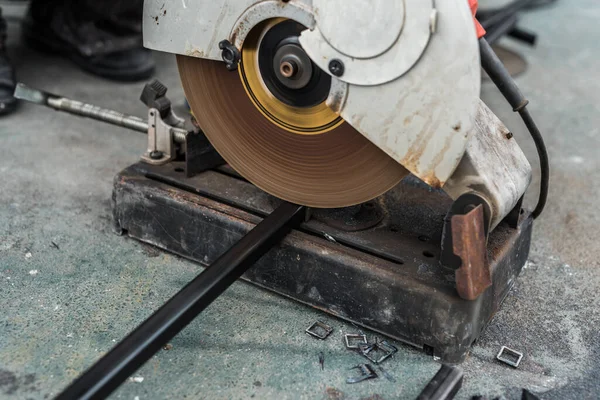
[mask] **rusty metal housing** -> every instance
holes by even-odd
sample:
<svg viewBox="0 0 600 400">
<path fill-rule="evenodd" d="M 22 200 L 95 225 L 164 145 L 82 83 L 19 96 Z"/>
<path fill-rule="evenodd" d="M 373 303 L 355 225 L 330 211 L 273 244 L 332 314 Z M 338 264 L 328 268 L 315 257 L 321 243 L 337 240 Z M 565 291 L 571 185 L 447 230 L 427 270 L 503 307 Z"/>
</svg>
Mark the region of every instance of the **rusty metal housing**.
<svg viewBox="0 0 600 400">
<path fill-rule="evenodd" d="M 307 222 L 287 236 L 280 246 L 274 248 L 242 277 L 248 281 L 341 318 L 420 348 L 447 362 L 461 362 L 476 339 L 499 308 L 527 259 L 530 244 L 532 221 L 528 213 L 522 214 L 514 227 L 503 221 L 489 236 L 487 250 L 492 283 L 475 301 L 460 298 L 455 281 L 455 271 L 439 265 L 441 235 L 445 216 L 453 201 L 443 191 L 433 189 L 411 176 L 385 195 L 361 206 L 315 212 Z M 115 179 L 113 197 L 114 219 L 119 232 L 206 265 L 213 261 L 274 209 L 281 202 L 241 178 L 227 167 L 207 171 L 190 178 L 185 177 L 182 163 L 155 166 L 139 163 L 124 170 Z"/>
</svg>

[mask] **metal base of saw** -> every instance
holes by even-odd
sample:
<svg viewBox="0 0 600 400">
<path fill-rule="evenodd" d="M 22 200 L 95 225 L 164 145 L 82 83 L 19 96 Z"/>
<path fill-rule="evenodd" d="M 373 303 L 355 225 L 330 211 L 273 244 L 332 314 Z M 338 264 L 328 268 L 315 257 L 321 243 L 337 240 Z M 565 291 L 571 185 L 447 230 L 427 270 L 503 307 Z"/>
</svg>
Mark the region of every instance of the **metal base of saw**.
<svg viewBox="0 0 600 400">
<path fill-rule="evenodd" d="M 464 360 L 471 346 L 499 308 L 528 257 L 532 228 L 532 218 L 524 212 L 515 230 L 503 222 L 491 235 L 488 244 L 488 255 L 494 283 L 475 301 L 463 300 L 457 295 L 453 271 L 441 267 L 438 262 L 443 219 L 453 201 L 441 191 L 434 190 L 410 176 L 394 189 L 377 199 L 359 206 L 332 210 L 314 210 L 302 227 L 289 234 L 280 246 L 275 247 L 243 276 L 245 280 L 393 338 L 421 348 L 448 363 L 458 363 Z M 116 228 L 118 232 L 206 265 L 210 264 L 274 209 L 281 202 L 241 178 L 226 166 L 186 178 L 183 163 L 174 162 L 163 166 L 153 166 L 141 163 L 130 166 L 117 175 L 114 182 L 113 209 Z"/>
</svg>

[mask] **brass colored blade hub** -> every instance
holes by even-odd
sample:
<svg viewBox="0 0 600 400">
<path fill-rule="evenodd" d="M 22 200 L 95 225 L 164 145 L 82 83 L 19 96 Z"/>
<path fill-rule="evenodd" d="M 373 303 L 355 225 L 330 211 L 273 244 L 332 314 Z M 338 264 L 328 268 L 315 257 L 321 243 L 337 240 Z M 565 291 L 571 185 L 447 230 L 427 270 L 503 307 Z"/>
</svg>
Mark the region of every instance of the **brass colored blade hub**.
<svg viewBox="0 0 600 400">
<path fill-rule="evenodd" d="M 280 100 L 270 91 L 262 77 L 259 64 L 259 49 L 261 41 L 273 27 L 286 21 L 282 19 L 272 19 L 264 22 L 251 31 L 245 41 L 241 54 L 241 62 L 238 70 L 246 92 L 259 111 L 274 124 L 293 133 L 302 134 L 319 134 L 329 131 L 338 127 L 344 122 L 342 118 L 330 109 L 326 104 L 325 99 L 316 104 L 306 107 L 301 107 L 287 104 Z M 283 76 L 291 77 L 294 67 L 293 62 L 283 60 L 281 67 Z"/>
<path fill-rule="evenodd" d="M 284 89 L 277 96 L 270 92 L 268 86 L 260 76 L 265 64 L 250 66 L 258 55 L 252 47 L 247 51 L 243 51 L 243 66 L 238 74 L 227 70 L 222 62 L 185 56 L 176 56 L 185 93 L 197 122 L 215 148 L 234 169 L 252 183 L 270 194 L 293 203 L 320 208 L 334 208 L 354 205 L 368 201 L 388 191 L 407 175 L 408 171 L 359 133 L 324 104 L 330 86 L 322 87 L 330 76 L 321 76 L 315 86 L 297 90 L 299 101 L 305 101 L 301 106 L 293 105 L 295 89 Z M 292 75 L 287 67 L 295 59 L 285 59 L 280 63 L 275 59 L 273 70 L 280 65 L 282 76 Z M 265 25 L 257 27 L 260 36 L 266 40 Z M 324 72 L 319 70 L 311 73 L 313 77 Z"/>
</svg>

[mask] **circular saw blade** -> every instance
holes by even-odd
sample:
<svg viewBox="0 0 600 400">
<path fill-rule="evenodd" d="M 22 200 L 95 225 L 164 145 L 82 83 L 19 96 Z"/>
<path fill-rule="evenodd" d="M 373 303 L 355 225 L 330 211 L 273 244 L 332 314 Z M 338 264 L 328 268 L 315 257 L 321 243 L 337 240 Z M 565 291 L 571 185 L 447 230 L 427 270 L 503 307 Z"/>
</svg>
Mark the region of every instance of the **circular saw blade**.
<svg viewBox="0 0 600 400">
<path fill-rule="evenodd" d="M 253 184 L 272 195 L 296 204 L 320 208 L 334 208 L 354 205 L 368 201 L 384 193 L 393 187 L 408 174 L 408 171 L 346 123 L 328 132 L 317 135 L 301 135 L 289 132 L 273 124 L 259 112 L 247 95 L 238 74 L 227 70 L 222 62 L 179 55 L 177 60 L 184 91 L 196 119 L 209 140 L 225 160 L 239 173 Z"/>
</svg>

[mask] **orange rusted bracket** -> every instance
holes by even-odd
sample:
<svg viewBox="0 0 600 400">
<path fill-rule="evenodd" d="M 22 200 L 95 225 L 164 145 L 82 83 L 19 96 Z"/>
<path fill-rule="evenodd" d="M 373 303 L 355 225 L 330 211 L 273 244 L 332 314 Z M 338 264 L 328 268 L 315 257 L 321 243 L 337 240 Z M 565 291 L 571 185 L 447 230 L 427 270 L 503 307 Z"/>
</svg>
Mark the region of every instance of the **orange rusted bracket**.
<svg viewBox="0 0 600 400">
<path fill-rule="evenodd" d="M 483 205 L 479 205 L 464 215 L 454 215 L 451 220 L 453 253 L 461 259 L 461 267 L 456 271 L 455 276 L 457 290 L 461 298 L 468 300 L 475 300 L 492 284 L 490 268 L 487 257 L 486 235 L 485 234 Z"/>
</svg>

